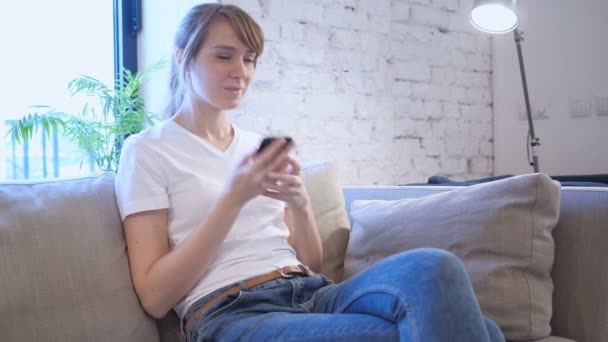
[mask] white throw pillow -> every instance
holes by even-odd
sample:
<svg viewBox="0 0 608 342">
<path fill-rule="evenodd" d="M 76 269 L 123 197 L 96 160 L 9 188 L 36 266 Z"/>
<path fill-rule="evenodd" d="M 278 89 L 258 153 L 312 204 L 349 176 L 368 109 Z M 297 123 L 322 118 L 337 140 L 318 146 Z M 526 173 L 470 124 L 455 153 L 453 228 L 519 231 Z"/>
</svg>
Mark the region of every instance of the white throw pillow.
<svg viewBox="0 0 608 342">
<path fill-rule="evenodd" d="M 423 247 L 434 247 L 451 251 L 463 261 L 472 283 L 483 313 L 498 323 L 508 340 L 522 341 L 539 339 L 550 335 L 553 284 L 550 276 L 554 255 L 554 243 L 551 233 L 557 222 L 560 203 L 560 185 L 543 174 L 529 174 L 457 189 L 424 197 L 392 201 L 372 200 L 356 200 L 351 204 L 350 213 L 353 224 L 345 262 L 345 276 L 350 277 L 377 262 L 382 258 L 402 251 Z"/>
<path fill-rule="evenodd" d="M 323 245 L 323 272 L 328 278 L 338 282 L 342 280 L 345 254 L 350 230 L 350 223 L 345 208 L 344 198 L 341 185 L 338 179 L 336 167 L 331 163 L 324 161 L 307 163 L 302 169 L 302 178 L 310 198 L 317 226 Z"/>
</svg>

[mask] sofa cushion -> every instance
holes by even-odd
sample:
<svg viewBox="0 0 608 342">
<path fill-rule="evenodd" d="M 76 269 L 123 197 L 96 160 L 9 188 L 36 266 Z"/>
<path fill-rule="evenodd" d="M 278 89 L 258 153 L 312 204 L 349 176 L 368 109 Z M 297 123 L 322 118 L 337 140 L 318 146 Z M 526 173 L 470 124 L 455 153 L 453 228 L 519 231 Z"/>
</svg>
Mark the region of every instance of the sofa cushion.
<svg viewBox="0 0 608 342">
<path fill-rule="evenodd" d="M 76 179 L 21 183 L 0 183 L 0 290 L 0 329 L 3 341 L 159 341 L 154 320 L 144 313 L 134 292 L 131 281 L 124 237 L 114 195 L 114 174 L 105 173 Z"/>
<path fill-rule="evenodd" d="M 350 228 L 350 223 L 345 209 L 343 193 L 337 174 L 336 168 L 332 163 L 322 161 L 320 162 L 311 162 L 304 165 L 301 172 L 302 178 L 310 198 L 317 226 L 323 245 L 323 272 L 328 278 L 338 282 L 342 280 L 343 274 L 344 261 Z"/>
<path fill-rule="evenodd" d="M 386 256 L 402 251 L 420 247 L 432 247 L 446 249 L 457 255 L 464 262 L 483 312 L 498 323 L 508 339 L 521 341 L 532 340 L 549 336 L 551 329 L 549 324 L 552 311 L 552 294 L 553 286 L 550 274 L 554 256 L 554 244 L 551 233 L 559 217 L 560 185 L 542 173 L 518 176 L 463 188 L 419 198 L 392 201 L 372 200 L 356 200 L 351 203 L 350 213 L 353 224 L 345 262 L 345 276 L 352 276 Z"/>
</svg>

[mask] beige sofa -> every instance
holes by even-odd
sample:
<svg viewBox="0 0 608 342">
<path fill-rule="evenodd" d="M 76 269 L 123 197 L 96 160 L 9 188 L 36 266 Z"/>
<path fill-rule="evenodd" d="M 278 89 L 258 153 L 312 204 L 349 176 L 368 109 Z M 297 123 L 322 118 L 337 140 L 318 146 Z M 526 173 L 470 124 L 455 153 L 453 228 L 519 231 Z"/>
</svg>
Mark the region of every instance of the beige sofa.
<svg viewBox="0 0 608 342">
<path fill-rule="evenodd" d="M 173 312 L 158 322 L 144 313 L 132 288 L 124 237 L 114 197 L 113 174 L 105 173 L 81 178 L 0 184 L 0 341 L 179 341 L 178 321 Z M 555 243 L 555 259 L 551 274 L 554 287 L 553 296 L 552 337 L 544 338 L 543 342 L 569 341 L 596 342 L 608 340 L 608 269 L 602 265 L 608 254 L 608 188 L 561 188 L 560 218 L 553 232 Z M 305 180 L 312 200 L 325 248 L 324 266 L 332 277 L 340 280 L 347 247 L 352 250 L 358 246 L 348 245 L 350 223 L 346 211 L 352 200 L 365 198 L 388 199 L 425 196 L 452 190 L 448 188 L 392 187 L 339 187 L 334 167 L 326 163 L 315 163 L 305 168 Z"/>
</svg>

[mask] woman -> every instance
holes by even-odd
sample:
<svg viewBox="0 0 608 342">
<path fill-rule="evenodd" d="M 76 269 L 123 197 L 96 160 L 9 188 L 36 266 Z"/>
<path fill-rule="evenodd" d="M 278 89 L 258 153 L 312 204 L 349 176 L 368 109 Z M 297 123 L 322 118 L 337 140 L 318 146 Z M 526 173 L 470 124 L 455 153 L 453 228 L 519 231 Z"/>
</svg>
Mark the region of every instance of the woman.
<svg viewBox="0 0 608 342">
<path fill-rule="evenodd" d="M 308 195 L 299 176 L 300 166 L 290 155 L 294 145 L 283 139 L 276 140 L 262 152 L 255 151 L 262 137 L 227 122 L 225 112 L 239 105 L 252 78 L 258 58 L 263 50 L 263 34 L 256 22 L 238 7 L 219 4 L 206 4 L 193 7 L 182 21 L 175 38 L 176 50 L 172 69 L 170 119 L 126 139 L 116 180 L 116 193 L 124 226 L 133 283 L 140 302 L 147 313 L 159 319 L 173 308 L 182 320 L 183 329 L 188 341 L 293 341 L 297 340 L 336 341 L 376 340 L 381 341 L 503 341 L 502 335 L 496 324 L 482 316 L 463 267 L 455 256 L 438 250 L 426 249 L 395 255 L 341 284 L 334 284 L 320 274 L 322 250 Z"/>
</svg>

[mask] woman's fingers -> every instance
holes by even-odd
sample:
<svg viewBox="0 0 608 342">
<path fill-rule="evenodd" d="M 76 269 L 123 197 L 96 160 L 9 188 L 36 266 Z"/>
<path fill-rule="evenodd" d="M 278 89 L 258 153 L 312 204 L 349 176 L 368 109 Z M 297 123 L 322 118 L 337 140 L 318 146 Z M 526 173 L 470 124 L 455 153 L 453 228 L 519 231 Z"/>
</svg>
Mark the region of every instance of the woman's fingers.
<svg viewBox="0 0 608 342">
<path fill-rule="evenodd" d="M 291 169 L 289 172 L 290 174 L 295 175 L 300 175 L 301 166 L 297 160 L 291 156 L 288 156 L 288 160 L 290 167 L 291 165 Z"/>
<path fill-rule="evenodd" d="M 281 153 L 288 143 L 285 139 L 276 139 L 270 143 L 270 145 L 258 154 L 258 159 L 262 165 L 266 166 L 275 160 L 277 156 Z"/>
</svg>

